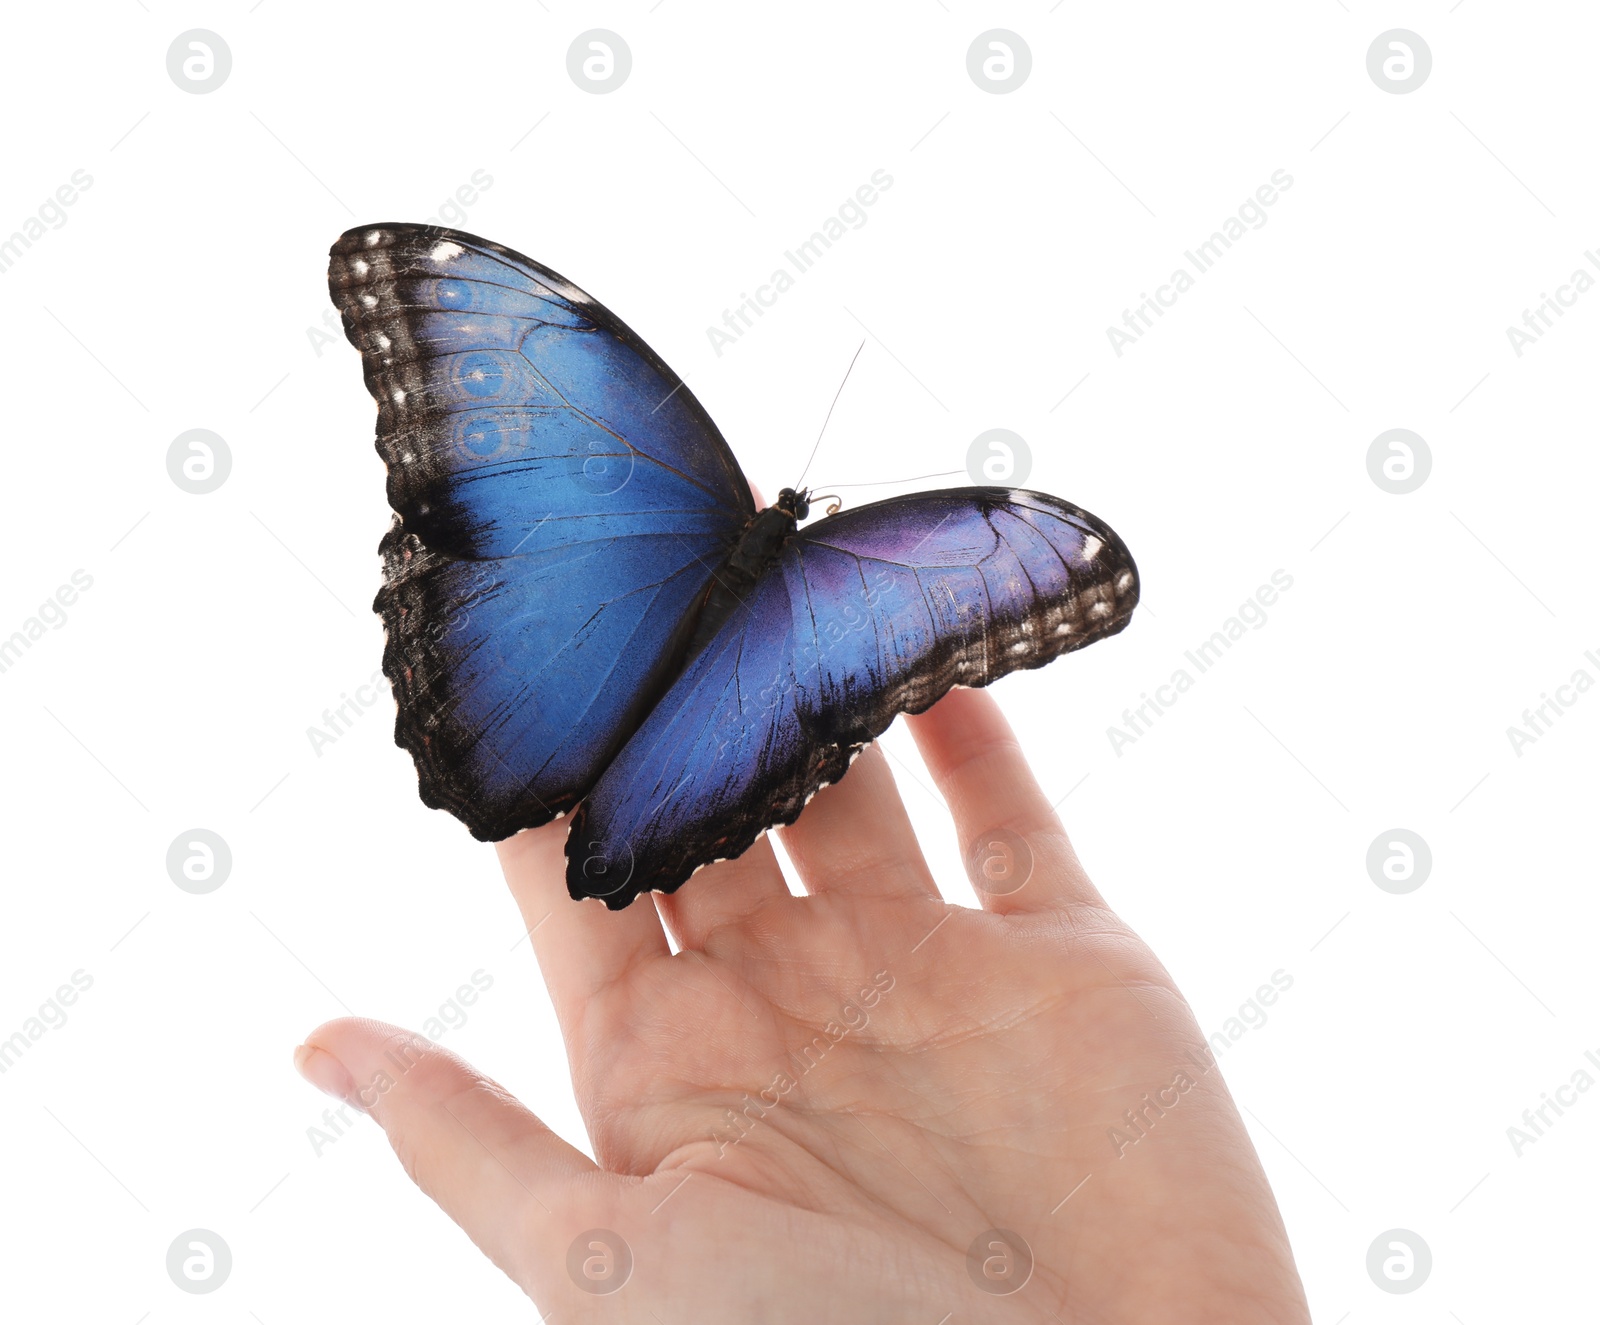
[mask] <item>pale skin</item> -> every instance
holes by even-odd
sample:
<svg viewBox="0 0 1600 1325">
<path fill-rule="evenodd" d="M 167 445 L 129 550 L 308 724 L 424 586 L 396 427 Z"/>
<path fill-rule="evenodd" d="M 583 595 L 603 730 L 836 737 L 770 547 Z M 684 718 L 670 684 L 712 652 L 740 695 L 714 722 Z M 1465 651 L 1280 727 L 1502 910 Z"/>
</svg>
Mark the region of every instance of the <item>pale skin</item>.
<svg viewBox="0 0 1600 1325">
<path fill-rule="evenodd" d="M 704 1325 L 824 1321 L 1146 1323 L 1310 1321 L 1277 1203 L 1218 1068 L 1205 1069 L 1202 1031 L 1162 965 L 1091 884 L 998 708 L 985 692 L 961 690 L 908 722 L 964 849 L 1005 829 L 1023 838 L 1034 860 L 1026 883 L 1012 892 L 979 891 L 982 910 L 941 901 L 881 751 L 870 747 L 838 785 L 823 790 L 782 836 L 806 894 L 792 896 L 765 837 L 738 859 L 706 868 L 672 896 L 646 896 L 619 913 L 566 896 L 562 822 L 520 834 L 497 847 L 565 1036 L 574 1085 L 596 1160 L 560 1139 L 499 1086 L 450 1053 L 392 1025 L 347 1017 L 317 1028 L 295 1058 L 313 1084 L 368 1109 L 415 1181 L 553 1321 Z M 627 1282 L 611 1293 L 582 1292 L 568 1271 L 568 1248 L 593 1228 L 620 1234 L 633 1258 Z M 1031 1248 L 1032 1272 L 1014 1293 L 980 1290 L 969 1270 L 969 1248 L 988 1290 L 1010 1287 L 1026 1257 L 985 1234 L 1010 1229 Z M 592 1286 L 609 1286 L 618 1261 L 603 1245 L 579 1250 Z M 410 1044 L 408 1071 L 387 1056 Z"/>
</svg>

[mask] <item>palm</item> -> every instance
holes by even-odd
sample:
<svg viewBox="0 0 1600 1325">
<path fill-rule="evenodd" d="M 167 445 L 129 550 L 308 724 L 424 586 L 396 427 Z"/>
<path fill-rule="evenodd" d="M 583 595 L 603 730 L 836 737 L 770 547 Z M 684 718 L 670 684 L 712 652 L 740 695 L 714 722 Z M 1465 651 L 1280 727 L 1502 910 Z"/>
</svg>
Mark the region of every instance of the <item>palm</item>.
<svg viewBox="0 0 1600 1325">
<path fill-rule="evenodd" d="M 561 826 L 520 835 L 501 850 L 560 1016 L 599 1171 L 455 1061 L 410 1075 L 375 1110 L 420 1181 L 543 1308 L 565 1319 L 636 1321 L 987 1320 L 1306 1320 L 1304 1302 L 1271 1193 L 1218 1073 L 1205 1070 L 1202 1035 L 1159 963 L 1094 893 L 984 697 L 960 692 L 916 723 L 917 736 L 966 836 L 1004 821 L 1035 856 L 1028 883 L 976 912 L 939 901 L 880 756 L 864 755 L 846 781 L 823 792 L 784 839 L 812 895 L 791 898 L 765 842 L 658 903 L 682 951 L 668 952 L 657 914 L 643 901 L 615 915 L 559 897 Z M 459 1150 L 456 1170 L 430 1180 L 402 1114 L 431 1114 L 443 1131 L 425 1146 L 434 1169 Z M 316 1037 L 347 1062 L 359 1053 L 341 1022 Z M 605 1230 L 568 1259 L 575 1237 Z"/>
</svg>

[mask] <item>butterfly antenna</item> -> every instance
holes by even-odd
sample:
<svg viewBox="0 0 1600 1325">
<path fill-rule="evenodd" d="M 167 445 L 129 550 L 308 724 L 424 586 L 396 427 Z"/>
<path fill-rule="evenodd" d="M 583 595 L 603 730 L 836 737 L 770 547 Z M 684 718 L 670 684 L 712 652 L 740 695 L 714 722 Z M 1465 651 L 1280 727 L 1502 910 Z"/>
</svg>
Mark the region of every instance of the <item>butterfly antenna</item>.
<svg viewBox="0 0 1600 1325">
<path fill-rule="evenodd" d="M 831 403 L 823 424 L 806 465 L 794 486 L 797 491 L 802 489 L 804 477 L 814 459 L 832 413 L 865 343 L 864 338 L 852 358 L 842 381 Z"/>
<path fill-rule="evenodd" d="M 910 482 L 928 478 L 952 476 L 965 472 L 961 470 L 943 471 L 913 476 L 907 476 L 885 480 L 861 481 L 839 484 L 830 484 L 818 486 L 850 488 L 864 486 L 885 486 L 905 482 Z"/>
</svg>

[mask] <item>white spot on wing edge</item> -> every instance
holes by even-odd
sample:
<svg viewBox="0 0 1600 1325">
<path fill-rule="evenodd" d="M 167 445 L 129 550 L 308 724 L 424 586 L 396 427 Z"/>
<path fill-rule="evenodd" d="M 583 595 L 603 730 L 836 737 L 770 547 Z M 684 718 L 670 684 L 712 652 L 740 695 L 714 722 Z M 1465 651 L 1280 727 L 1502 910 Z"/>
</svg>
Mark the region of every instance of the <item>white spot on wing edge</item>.
<svg viewBox="0 0 1600 1325">
<path fill-rule="evenodd" d="M 430 252 L 430 260 L 442 263 L 447 262 L 461 255 L 465 250 L 461 245 L 451 241 L 440 241 Z"/>
</svg>

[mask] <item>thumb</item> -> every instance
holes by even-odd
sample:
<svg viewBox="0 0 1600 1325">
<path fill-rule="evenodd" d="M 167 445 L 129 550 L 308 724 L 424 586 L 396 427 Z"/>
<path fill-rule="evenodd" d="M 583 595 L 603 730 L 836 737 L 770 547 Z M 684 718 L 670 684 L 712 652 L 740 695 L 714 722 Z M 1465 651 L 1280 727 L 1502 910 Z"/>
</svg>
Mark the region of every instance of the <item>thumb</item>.
<svg viewBox="0 0 1600 1325">
<path fill-rule="evenodd" d="M 540 1246 L 567 1231 L 570 1190 L 581 1176 L 599 1173 L 594 1163 L 547 1128 L 502 1087 L 420 1034 L 368 1018 L 342 1018 L 320 1025 L 295 1052 L 295 1066 L 311 1084 L 369 1114 L 382 1127 L 409 1177 L 467 1233 L 483 1252 L 527 1291 L 536 1277 L 535 1253 Z"/>
</svg>

